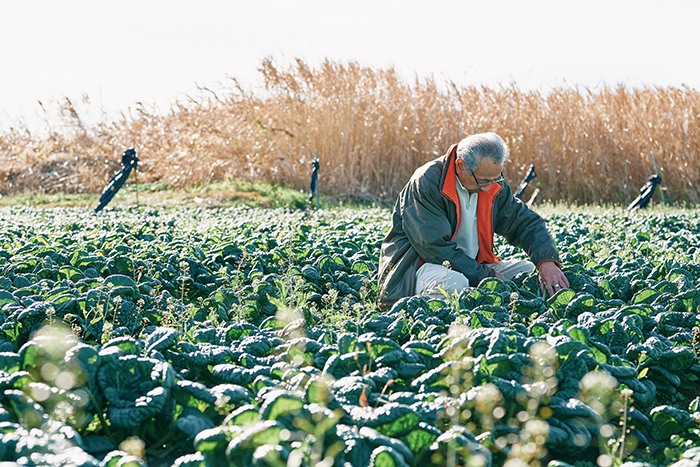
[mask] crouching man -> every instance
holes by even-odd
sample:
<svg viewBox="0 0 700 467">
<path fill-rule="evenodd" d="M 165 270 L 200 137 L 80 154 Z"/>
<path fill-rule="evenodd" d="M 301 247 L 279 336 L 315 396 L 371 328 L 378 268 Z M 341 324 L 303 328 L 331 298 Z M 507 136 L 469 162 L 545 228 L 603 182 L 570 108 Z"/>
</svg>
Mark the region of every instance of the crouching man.
<svg viewBox="0 0 700 467">
<path fill-rule="evenodd" d="M 403 297 L 422 294 L 441 297 L 438 287 L 443 287 L 451 294 L 471 285 L 475 286 L 486 277 L 511 279 L 520 273 L 539 269 L 540 286 L 551 295 L 570 285 L 561 270 L 557 248 L 542 218 L 513 195 L 501 174 L 510 152 L 503 139 L 495 133 L 483 133 L 469 136 L 451 147 L 446 154 L 418 168 L 400 193 L 393 212 L 391 229 L 382 243 L 379 264 L 379 285 L 381 302 L 388 306 Z M 500 234 L 512 245 L 522 247 L 532 261 L 501 259 L 494 255 L 494 233 Z"/>
</svg>

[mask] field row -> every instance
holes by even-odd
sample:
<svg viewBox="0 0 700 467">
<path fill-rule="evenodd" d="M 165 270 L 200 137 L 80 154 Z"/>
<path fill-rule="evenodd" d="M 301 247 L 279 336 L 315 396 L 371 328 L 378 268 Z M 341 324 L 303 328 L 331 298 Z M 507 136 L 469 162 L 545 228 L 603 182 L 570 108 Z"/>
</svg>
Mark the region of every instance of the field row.
<svg viewBox="0 0 700 467">
<path fill-rule="evenodd" d="M 548 225 L 558 245 L 571 287 L 551 297 L 541 294 L 536 274 L 522 275 L 509 282 L 490 278 L 456 296 L 437 299 L 409 296 L 388 309 L 378 309 L 376 275 L 379 246 L 388 226 L 388 210 L 298 212 L 241 208 L 225 210 L 107 210 L 101 217 L 84 210 L 40 210 L 16 207 L 0 210 L 0 458 L 30 465 L 143 465 L 158 466 L 263 465 L 336 466 L 553 465 L 607 466 L 633 460 L 647 466 L 668 465 L 699 453 L 700 333 L 700 234 L 698 213 L 626 217 L 617 213 L 548 215 Z M 520 250 L 497 242 L 500 257 L 524 256 Z"/>
</svg>

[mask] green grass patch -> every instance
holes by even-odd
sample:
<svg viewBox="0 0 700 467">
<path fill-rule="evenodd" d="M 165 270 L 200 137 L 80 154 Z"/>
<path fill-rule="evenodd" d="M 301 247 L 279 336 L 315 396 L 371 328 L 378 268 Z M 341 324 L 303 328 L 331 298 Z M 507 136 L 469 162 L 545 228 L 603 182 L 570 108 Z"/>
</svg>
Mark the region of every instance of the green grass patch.
<svg viewBox="0 0 700 467">
<path fill-rule="evenodd" d="M 278 184 L 260 181 L 254 182 L 243 180 L 226 180 L 198 184 L 180 189 L 173 188 L 164 183 L 128 183 L 121 188 L 110 202 L 107 207 L 121 207 L 140 206 L 158 208 L 200 207 L 209 208 L 223 208 L 241 206 L 269 208 L 286 208 L 298 210 L 306 210 L 309 197 L 309 192 L 283 186 Z M 74 194 L 70 193 L 31 193 L 27 192 L 19 195 L 5 196 L 0 195 L 0 207 L 19 206 L 27 206 L 47 208 L 66 207 L 94 208 L 98 204 L 100 195 L 93 193 Z M 344 199 L 322 194 L 317 200 L 315 196 L 309 206 L 313 209 L 332 209 L 337 208 L 350 209 L 377 207 L 376 203 L 359 200 Z"/>
</svg>

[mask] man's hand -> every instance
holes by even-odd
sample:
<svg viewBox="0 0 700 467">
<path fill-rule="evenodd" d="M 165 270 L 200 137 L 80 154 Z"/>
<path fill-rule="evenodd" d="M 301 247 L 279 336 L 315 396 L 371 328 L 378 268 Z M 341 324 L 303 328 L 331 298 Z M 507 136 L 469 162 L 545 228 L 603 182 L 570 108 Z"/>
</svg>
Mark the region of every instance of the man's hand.
<svg viewBox="0 0 700 467">
<path fill-rule="evenodd" d="M 540 281 L 540 290 L 546 290 L 550 296 L 551 296 L 563 289 L 569 288 L 568 280 L 557 264 L 551 261 L 547 261 L 540 264 L 538 268 Z"/>
<path fill-rule="evenodd" d="M 505 281 L 506 279 L 504 275 L 496 271 L 494 271 L 495 275 L 495 277 L 501 280 Z"/>
</svg>

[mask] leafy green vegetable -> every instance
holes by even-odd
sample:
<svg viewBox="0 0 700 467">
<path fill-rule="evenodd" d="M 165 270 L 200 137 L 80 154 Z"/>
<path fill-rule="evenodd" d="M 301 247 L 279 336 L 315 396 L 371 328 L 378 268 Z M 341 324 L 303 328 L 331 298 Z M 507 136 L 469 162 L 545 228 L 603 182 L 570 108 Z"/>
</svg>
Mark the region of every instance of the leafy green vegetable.
<svg viewBox="0 0 700 467">
<path fill-rule="evenodd" d="M 59 462 L 54 447 L 74 443 L 73 459 L 105 459 L 104 463 L 136 465 L 142 462 L 118 447 L 133 435 L 145 443 L 147 460 L 176 457 L 173 465 L 317 465 L 447 465 L 502 465 L 537 437 L 527 433 L 534 423 L 543 423 L 548 460 L 598 459 L 609 440 L 600 437 L 622 422 L 619 397 L 627 397 L 629 437 L 643 445 L 652 437 L 656 462 L 671 464 L 700 444 L 691 398 L 699 391 L 700 365 L 696 352 L 700 305 L 700 237 L 697 214 L 635 217 L 570 213 L 547 219 L 559 247 L 570 289 L 542 298 L 536 272 L 505 281 L 490 277 L 451 300 L 407 296 L 388 309 L 377 308 L 377 262 L 387 211 L 323 212 L 302 219 L 300 212 L 243 210 L 158 212 L 150 209 L 108 212 L 98 220 L 79 210 L 37 210 L 22 207 L 0 211 L 0 427 L 2 458 L 26 463 L 28 446 L 37 446 L 37 462 Z M 496 237 L 497 254 L 507 257 L 524 254 Z M 57 328 L 64 333 L 59 346 L 44 330 Z"/>
</svg>

